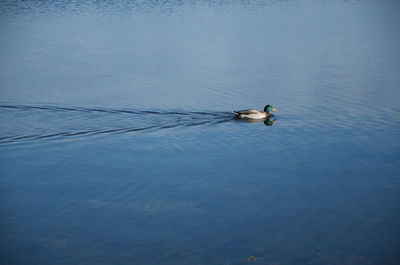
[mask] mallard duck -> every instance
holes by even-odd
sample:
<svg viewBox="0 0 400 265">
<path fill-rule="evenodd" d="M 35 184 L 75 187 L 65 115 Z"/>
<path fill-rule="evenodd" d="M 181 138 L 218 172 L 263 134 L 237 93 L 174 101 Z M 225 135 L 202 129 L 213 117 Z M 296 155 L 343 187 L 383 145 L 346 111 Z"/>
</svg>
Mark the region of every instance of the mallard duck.
<svg viewBox="0 0 400 265">
<path fill-rule="evenodd" d="M 249 110 L 233 111 L 236 117 L 252 119 L 261 119 L 269 117 L 273 114 L 270 113 L 270 111 L 278 111 L 270 105 L 266 105 L 264 109 L 264 111 L 253 110 Z"/>
</svg>

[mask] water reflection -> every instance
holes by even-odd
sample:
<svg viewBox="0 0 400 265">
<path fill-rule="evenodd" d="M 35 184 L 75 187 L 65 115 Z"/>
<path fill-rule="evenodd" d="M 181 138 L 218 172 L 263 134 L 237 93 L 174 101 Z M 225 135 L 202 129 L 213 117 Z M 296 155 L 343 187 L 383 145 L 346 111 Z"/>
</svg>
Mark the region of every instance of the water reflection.
<svg viewBox="0 0 400 265">
<path fill-rule="evenodd" d="M 251 119 L 241 118 L 236 116 L 235 118 L 234 116 L 234 120 L 238 122 L 249 123 L 256 123 L 263 122 L 265 126 L 271 126 L 278 120 L 273 116 L 275 115 L 271 115 L 271 116 L 267 118 L 257 119 Z"/>
</svg>

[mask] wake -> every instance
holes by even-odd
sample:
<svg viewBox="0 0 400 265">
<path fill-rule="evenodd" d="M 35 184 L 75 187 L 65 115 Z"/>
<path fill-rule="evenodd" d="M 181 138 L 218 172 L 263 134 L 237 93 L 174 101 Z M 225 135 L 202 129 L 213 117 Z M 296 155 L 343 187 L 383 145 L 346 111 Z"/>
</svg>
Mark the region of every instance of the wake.
<svg viewBox="0 0 400 265">
<path fill-rule="evenodd" d="M 31 106 L 29 105 L 0 105 L 0 144 L 6 144 L 53 139 L 62 139 L 121 133 L 128 133 L 148 131 L 154 131 L 179 127 L 186 127 L 217 124 L 232 121 L 234 116 L 229 112 L 168 111 L 150 110 L 125 109 L 71 107 L 48 105 Z"/>
</svg>

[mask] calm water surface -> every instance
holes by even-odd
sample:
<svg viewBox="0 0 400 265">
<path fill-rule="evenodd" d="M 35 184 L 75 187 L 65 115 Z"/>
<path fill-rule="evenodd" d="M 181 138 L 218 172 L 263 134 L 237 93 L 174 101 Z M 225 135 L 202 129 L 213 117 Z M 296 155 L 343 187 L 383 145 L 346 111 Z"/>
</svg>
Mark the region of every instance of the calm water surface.
<svg viewBox="0 0 400 265">
<path fill-rule="evenodd" d="M 3 264 L 247 264 L 250 256 L 255 256 L 254 264 L 400 264 L 400 17 L 400 4 L 396 1 L 123 1 L 21 1 L 0 2 L 0 259 Z M 232 119 L 232 109 L 261 108 L 270 103 L 279 110 L 271 121 L 250 123 Z"/>
</svg>

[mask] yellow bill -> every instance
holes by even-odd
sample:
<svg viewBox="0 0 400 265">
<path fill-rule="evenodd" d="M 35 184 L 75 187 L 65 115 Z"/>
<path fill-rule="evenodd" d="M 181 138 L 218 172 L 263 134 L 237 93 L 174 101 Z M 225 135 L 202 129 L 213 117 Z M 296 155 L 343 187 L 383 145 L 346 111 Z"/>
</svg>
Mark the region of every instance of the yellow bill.
<svg viewBox="0 0 400 265">
<path fill-rule="evenodd" d="M 277 109 L 273 108 L 272 107 L 272 111 L 277 111 Z"/>
</svg>

